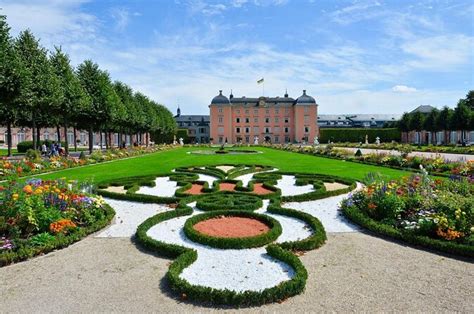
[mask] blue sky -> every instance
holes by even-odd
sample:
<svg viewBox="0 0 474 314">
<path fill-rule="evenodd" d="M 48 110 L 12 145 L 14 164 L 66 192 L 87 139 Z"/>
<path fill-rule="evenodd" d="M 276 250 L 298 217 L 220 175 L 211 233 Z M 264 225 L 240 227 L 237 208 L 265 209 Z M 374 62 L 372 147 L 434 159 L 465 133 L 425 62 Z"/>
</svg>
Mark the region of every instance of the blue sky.
<svg viewBox="0 0 474 314">
<path fill-rule="evenodd" d="M 0 0 L 1 14 L 6 14 L 14 35 L 29 27 L 49 50 L 60 44 L 70 55 L 75 66 L 85 59 L 93 59 L 114 78 L 124 82 L 174 111 L 179 103 L 183 114 L 207 114 L 209 101 L 222 89 L 227 96 L 232 88 L 235 96 L 260 96 L 263 89 L 255 83 L 261 77 L 265 77 L 265 95 L 282 96 L 287 88 L 291 97 L 298 97 L 304 88 L 318 101 L 320 113 L 401 113 L 422 104 L 454 106 L 474 85 L 474 4 L 470 1 L 405 1 L 255 0 L 230 0 L 226 1 L 182 0 L 89 1 L 83 0 Z"/>
</svg>

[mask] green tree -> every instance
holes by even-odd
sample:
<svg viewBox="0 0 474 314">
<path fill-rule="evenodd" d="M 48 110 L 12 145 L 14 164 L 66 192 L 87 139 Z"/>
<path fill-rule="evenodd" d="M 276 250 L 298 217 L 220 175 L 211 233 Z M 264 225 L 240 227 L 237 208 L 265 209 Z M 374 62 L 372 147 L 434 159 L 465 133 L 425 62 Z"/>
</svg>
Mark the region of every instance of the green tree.
<svg viewBox="0 0 474 314">
<path fill-rule="evenodd" d="M 438 129 L 444 131 L 444 144 L 450 143 L 449 142 L 449 137 L 448 132 L 450 129 L 453 111 L 453 110 L 446 106 L 445 106 L 439 113 L 436 120 L 436 124 Z"/>
<path fill-rule="evenodd" d="M 6 21 L 6 17 L 4 15 L 0 15 L 0 96 L 0 124 L 7 126 L 7 136 L 8 156 L 11 156 L 12 141 L 11 132 L 12 125 L 15 123 L 16 118 L 18 101 L 22 92 L 22 86 L 24 85 L 25 75 L 21 62 L 15 52 L 12 39 L 9 33 L 10 29 Z"/>
<path fill-rule="evenodd" d="M 437 109 L 433 109 L 426 117 L 424 121 L 424 128 L 425 130 L 430 132 L 431 138 L 431 142 L 435 144 L 437 143 L 437 137 L 436 135 L 439 130 L 440 132 L 440 130 L 436 122 L 439 114 L 439 112 Z"/>
<path fill-rule="evenodd" d="M 465 132 L 470 128 L 471 124 L 471 116 L 472 112 L 471 111 L 466 103 L 466 100 L 462 99 L 460 99 L 454 111 L 452 118 L 454 130 L 460 130 L 461 132 L 462 142 L 464 143 L 466 140 L 466 136 Z"/>
<path fill-rule="evenodd" d="M 418 138 L 421 142 L 421 138 L 420 133 L 423 129 L 425 117 L 424 114 L 418 111 L 410 115 L 411 116 L 409 125 L 409 129 L 417 132 Z"/>
<path fill-rule="evenodd" d="M 63 96 L 59 87 L 58 77 L 54 74 L 53 69 L 47 55 L 47 50 L 40 46 L 39 42 L 29 30 L 20 33 L 18 37 L 15 41 L 15 50 L 21 61 L 27 77 L 22 87 L 20 115 L 18 116 L 20 124 L 31 127 L 33 132 L 33 148 L 37 149 L 37 128 L 57 123 L 57 117 L 51 113 L 57 112 L 57 107 Z"/>
<path fill-rule="evenodd" d="M 59 88 L 63 97 L 60 98 L 57 114 L 60 118 L 60 123 L 64 127 L 66 156 L 69 154 L 69 145 L 67 133 L 69 127 L 74 125 L 80 113 L 80 111 L 84 109 L 90 101 L 72 67 L 68 55 L 63 52 L 61 48 L 55 47 L 55 51 L 51 57 L 51 61 L 55 75 L 59 78 Z"/>
</svg>

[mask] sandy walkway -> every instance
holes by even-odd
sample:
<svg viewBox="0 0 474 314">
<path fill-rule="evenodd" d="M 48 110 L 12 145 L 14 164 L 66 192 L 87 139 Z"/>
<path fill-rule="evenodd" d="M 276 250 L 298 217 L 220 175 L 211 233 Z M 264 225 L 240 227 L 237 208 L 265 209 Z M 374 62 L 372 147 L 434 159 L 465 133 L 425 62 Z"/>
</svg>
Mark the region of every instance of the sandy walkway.
<svg viewBox="0 0 474 314">
<path fill-rule="evenodd" d="M 281 304 L 272 304 L 257 308 L 250 308 L 245 311 L 287 312 L 330 311 L 342 312 L 355 311 L 379 312 L 384 311 L 409 311 L 440 312 L 453 311 L 470 312 L 474 307 L 474 297 L 471 292 L 473 288 L 474 265 L 469 263 L 418 250 L 360 233 L 328 234 L 329 240 L 324 246 L 301 257 L 310 274 L 304 294 L 289 299 Z M 173 293 L 169 295 L 162 282 L 170 261 L 140 251 L 127 239 L 107 239 L 90 237 L 65 249 L 15 265 L 0 268 L 0 308 L 6 312 L 156 312 L 204 312 L 210 309 L 180 302 Z"/>
</svg>

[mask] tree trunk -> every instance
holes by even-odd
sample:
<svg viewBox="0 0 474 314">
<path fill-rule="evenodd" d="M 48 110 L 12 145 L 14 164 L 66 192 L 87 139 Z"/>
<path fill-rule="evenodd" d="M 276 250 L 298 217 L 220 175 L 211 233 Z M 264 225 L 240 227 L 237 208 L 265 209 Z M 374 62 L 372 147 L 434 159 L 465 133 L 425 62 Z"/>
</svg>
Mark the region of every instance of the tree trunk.
<svg viewBox="0 0 474 314">
<path fill-rule="evenodd" d="M 100 128 L 99 133 L 100 150 L 102 151 L 103 147 L 102 135 L 102 131 Z"/>
<path fill-rule="evenodd" d="M 59 124 L 56 128 L 58 143 L 62 142 L 61 141 L 60 127 Z"/>
<path fill-rule="evenodd" d="M 69 150 L 68 133 L 67 131 L 68 127 L 67 122 L 65 122 L 64 125 L 65 142 L 65 148 L 64 146 L 65 151 L 65 155 L 68 156 L 69 154 Z"/>
<path fill-rule="evenodd" d="M 38 126 L 36 129 L 36 135 L 38 143 L 38 147 L 41 148 L 41 144 L 40 135 L 41 128 Z"/>
<path fill-rule="evenodd" d="M 92 126 L 89 130 L 89 153 L 92 154 L 93 148 L 93 133 Z"/>
<path fill-rule="evenodd" d="M 36 123 L 34 118 L 34 114 L 33 116 L 32 127 L 32 139 L 33 149 L 36 150 L 37 148 L 37 143 L 35 131 L 36 129 Z"/>
<path fill-rule="evenodd" d="M 146 136 L 146 147 L 150 146 L 149 145 L 149 134 L 147 131 Z"/>
<path fill-rule="evenodd" d="M 74 144 L 74 151 L 77 152 L 77 135 L 76 133 L 77 131 L 75 127 L 73 128 Z"/>
<path fill-rule="evenodd" d="M 11 123 L 9 120 L 7 123 L 7 140 L 8 152 L 7 156 L 10 157 L 12 156 L 12 144 L 11 127 Z"/>
<path fill-rule="evenodd" d="M 105 146 L 107 150 L 109 149 L 109 145 L 108 136 L 107 128 L 105 128 L 104 136 L 105 142 Z"/>
<path fill-rule="evenodd" d="M 117 143 L 119 149 L 122 148 L 121 143 L 122 145 L 121 136 L 121 132 L 118 132 Z"/>
</svg>

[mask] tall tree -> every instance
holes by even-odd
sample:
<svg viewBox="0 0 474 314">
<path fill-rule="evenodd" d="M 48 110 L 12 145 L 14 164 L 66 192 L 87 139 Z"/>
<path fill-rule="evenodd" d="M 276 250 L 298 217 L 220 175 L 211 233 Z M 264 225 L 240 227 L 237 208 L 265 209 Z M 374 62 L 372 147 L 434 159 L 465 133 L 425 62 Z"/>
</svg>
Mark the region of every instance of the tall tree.
<svg viewBox="0 0 474 314">
<path fill-rule="evenodd" d="M 455 109 L 452 117 L 453 125 L 455 130 L 460 130 L 461 132 L 462 141 L 464 144 L 466 140 L 466 136 L 465 133 L 470 127 L 471 111 L 466 103 L 466 100 L 462 99 L 460 99 Z"/>
<path fill-rule="evenodd" d="M 51 57 L 51 62 L 55 74 L 59 79 L 59 88 L 63 97 L 61 97 L 57 113 L 60 118 L 60 124 L 64 127 L 65 141 L 65 146 L 66 156 L 69 152 L 68 127 L 74 124 L 80 113 L 80 111 L 86 107 L 89 100 L 78 78 L 74 72 L 69 59 L 68 55 L 63 52 L 61 48 L 55 47 L 55 51 Z"/>
<path fill-rule="evenodd" d="M 77 74 L 84 89 L 90 97 L 90 105 L 88 108 L 88 112 L 85 113 L 89 118 L 87 125 L 89 133 L 89 150 L 92 154 L 93 146 L 93 131 L 101 131 L 112 121 L 113 111 L 113 102 L 118 99 L 114 95 L 114 93 L 109 76 L 106 72 L 100 70 L 98 65 L 89 60 L 86 60 L 77 67 Z"/>
<path fill-rule="evenodd" d="M 425 130 L 430 132 L 431 140 L 432 144 L 434 142 L 435 146 L 437 143 L 437 137 L 436 135 L 439 130 L 439 128 L 436 122 L 439 114 L 439 112 L 437 109 L 433 109 L 426 117 L 424 121 L 424 128 Z"/>
<path fill-rule="evenodd" d="M 411 116 L 409 125 L 409 129 L 417 132 L 417 135 L 420 142 L 421 142 L 421 138 L 420 133 L 423 129 L 425 117 L 421 112 L 418 111 L 410 115 Z"/>
<path fill-rule="evenodd" d="M 452 109 L 451 109 L 446 106 L 439 112 L 436 121 L 437 126 L 439 129 L 444 131 L 444 144 L 448 144 L 449 142 L 449 136 L 448 131 L 451 130 L 450 126 L 451 118 L 453 113 Z"/>
<path fill-rule="evenodd" d="M 15 41 L 15 49 L 24 67 L 28 80 L 28 84 L 23 85 L 21 97 L 22 108 L 19 123 L 33 128 L 33 148 L 37 149 L 36 128 L 41 125 L 44 126 L 53 124 L 57 117 L 51 114 L 57 108 L 58 102 L 63 97 L 60 93 L 58 78 L 54 74 L 53 70 L 48 58 L 46 49 L 40 46 L 39 42 L 29 30 L 20 33 L 18 37 Z"/>
<path fill-rule="evenodd" d="M 0 96 L 0 124 L 7 126 L 7 136 L 8 156 L 11 156 L 12 141 L 11 130 L 12 126 L 15 122 L 17 111 L 17 106 L 19 98 L 20 98 L 25 78 L 24 70 L 20 61 L 14 50 L 12 39 L 9 33 L 10 29 L 6 21 L 6 17 L 4 15 L 0 15 Z"/>
</svg>

